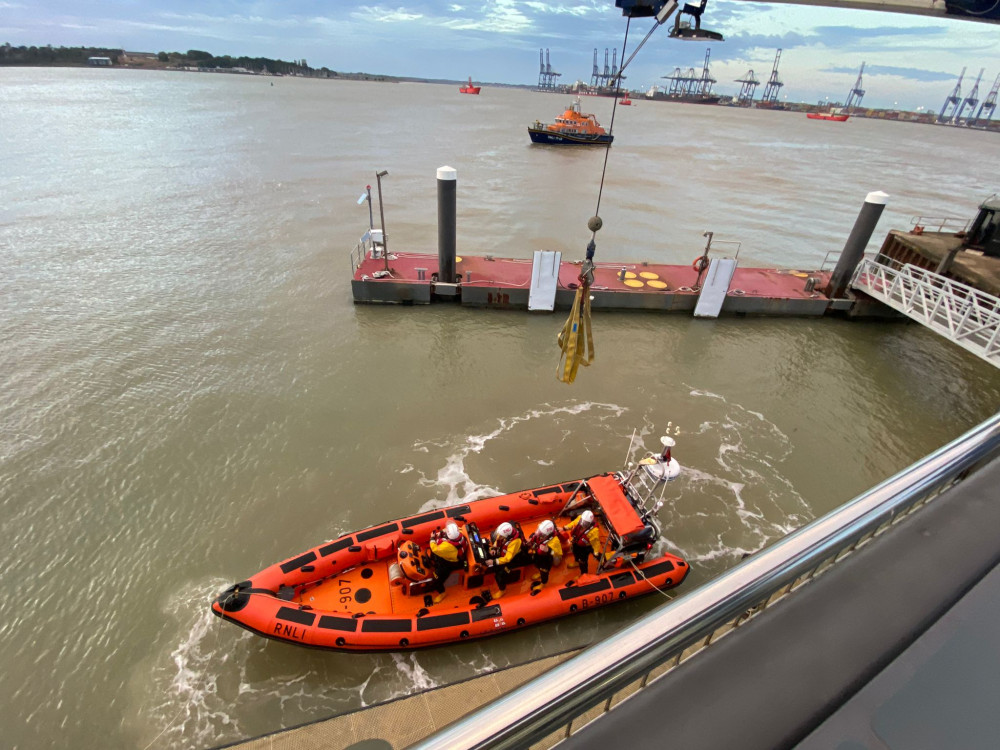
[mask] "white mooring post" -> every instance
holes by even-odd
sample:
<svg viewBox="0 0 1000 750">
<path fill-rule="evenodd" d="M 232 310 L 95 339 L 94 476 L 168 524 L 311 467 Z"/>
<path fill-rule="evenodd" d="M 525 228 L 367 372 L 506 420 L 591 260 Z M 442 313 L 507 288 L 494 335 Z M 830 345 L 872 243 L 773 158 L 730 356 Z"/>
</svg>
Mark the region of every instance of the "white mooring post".
<svg viewBox="0 0 1000 750">
<path fill-rule="evenodd" d="M 455 283 L 456 261 L 456 203 L 457 171 L 449 166 L 444 166 L 437 169 L 438 215 L 438 244 L 439 280 L 444 283 Z"/>
<path fill-rule="evenodd" d="M 830 281 L 825 291 L 826 296 L 832 299 L 842 298 L 858 264 L 863 257 L 866 248 L 889 197 L 885 192 L 877 191 L 868 194 L 835 268 Z"/>
</svg>

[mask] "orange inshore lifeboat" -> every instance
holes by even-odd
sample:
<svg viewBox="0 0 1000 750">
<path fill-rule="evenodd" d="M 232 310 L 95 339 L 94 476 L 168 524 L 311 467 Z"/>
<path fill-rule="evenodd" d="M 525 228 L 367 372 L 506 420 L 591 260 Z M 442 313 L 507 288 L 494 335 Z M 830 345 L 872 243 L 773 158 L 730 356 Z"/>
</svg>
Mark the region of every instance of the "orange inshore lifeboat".
<svg viewBox="0 0 1000 750">
<path fill-rule="evenodd" d="M 495 635 L 676 586 L 687 576 L 689 567 L 678 555 L 652 551 L 661 534 L 655 515 L 662 502 L 665 484 L 680 472 L 666 442 L 664 455 L 651 455 L 631 469 L 484 499 L 395 520 L 335 539 L 274 565 L 224 590 L 211 605 L 215 614 L 260 635 L 295 644 L 335 650 L 370 651 L 412 649 Z M 568 565 L 573 556 L 565 541 L 563 560 L 552 568 L 546 585 L 532 580 L 537 570 L 529 561 L 513 568 L 503 599 L 490 596 L 495 584 L 488 536 L 501 523 L 510 522 L 527 537 L 546 519 L 561 527 L 586 510 L 593 512 L 602 550 L 599 559 L 590 558 L 588 575 Z M 433 603 L 433 568 L 428 543 L 432 532 L 454 521 L 467 539 L 467 560 L 447 578 L 443 600 Z"/>
<path fill-rule="evenodd" d="M 553 123 L 545 124 L 536 120 L 528 129 L 530 139 L 534 143 L 554 145 L 610 145 L 613 141 L 614 136 L 608 133 L 597 121 L 595 115 L 582 113 L 580 100 L 578 96 L 572 104 Z"/>
</svg>

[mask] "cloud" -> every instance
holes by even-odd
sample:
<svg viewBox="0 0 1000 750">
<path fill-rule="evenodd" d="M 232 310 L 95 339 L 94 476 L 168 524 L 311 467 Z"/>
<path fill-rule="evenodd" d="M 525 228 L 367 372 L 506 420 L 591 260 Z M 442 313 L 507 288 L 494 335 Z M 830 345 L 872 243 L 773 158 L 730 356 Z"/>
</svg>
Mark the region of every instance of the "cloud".
<svg viewBox="0 0 1000 750">
<path fill-rule="evenodd" d="M 423 18 L 423 14 L 406 10 L 400 7 L 393 10 L 386 10 L 379 8 L 373 8 L 367 19 L 379 23 L 396 23 L 414 21 Z"/>
<path fill-rule="evenodd" d="M 584 4 L 562 5 L 554 5 L 550 3 L 533 1 L 527 1 L 520 3 L 525 7 L 541 15 L 566 15 L 580 17 L 592 16 L 603 12 L 603 10 L 593 6 Z"/>
<path fill-rule="evenodd" d="M 865 66 L 864 77 L 891 76 L 921 82 L 932 82 L 953 81 L 957 78 L 954 73 L 928 70 L 924 69 L 877 65 Z M 859 69 L 842 67 L 827 67 L 821 72 L 852 74 L 856 75 Z"/>
<path fill-rule="evenodd" d="M 520 3 L 515 0 L 495 0 L 483 6 L 485 12 L 480 17 L 469 17 L 451 20 L 442 20 L 441 25 L 447 28 L 458 31 L 481 31 L 505 34 L 516 34 L 528 32 L 533 28 L 534 24 L 519 8 Z"/>
<path fill-rule="evenodd" d="M 864 28 L 856 28 L 848 26 L 816 26 L 815 35 L 823 37 L 843 39 L 863 39 L 914 36 L 922 37 L 933 36 L 945 36 L 949 30 L 944 26 L 930 26 L 908 27 L 884 26 Z"/>
</svg>

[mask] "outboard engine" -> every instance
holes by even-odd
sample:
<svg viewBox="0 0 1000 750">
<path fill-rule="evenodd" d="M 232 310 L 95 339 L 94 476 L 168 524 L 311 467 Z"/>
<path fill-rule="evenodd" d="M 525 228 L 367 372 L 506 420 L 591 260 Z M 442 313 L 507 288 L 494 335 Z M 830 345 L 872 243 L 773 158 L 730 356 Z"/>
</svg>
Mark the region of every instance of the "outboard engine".
<svg viewBox="0 0 1000 750">
<path fill-rule="evenodd" d="M 420 548 L 418 544 L 412 541 L 407 541 L 400 545 L 397 554 L 397 562 L 390 567 L 390 580 L 393 585 L 400 586 L 406 595 L 422 594 L 429 590 L 433 582 L 433 567 L 429 552 Z"/>
</svg>

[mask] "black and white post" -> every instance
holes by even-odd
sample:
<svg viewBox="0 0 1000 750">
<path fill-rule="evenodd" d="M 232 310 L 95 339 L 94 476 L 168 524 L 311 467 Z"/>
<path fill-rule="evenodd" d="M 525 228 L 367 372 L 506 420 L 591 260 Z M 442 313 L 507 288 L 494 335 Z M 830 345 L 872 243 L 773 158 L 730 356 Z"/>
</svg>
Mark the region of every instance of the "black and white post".
<svg viewBox="0 0 1000 750">
<path fill-rule="evenodd" d="M 888 200 L 889 196 L 885 192 L 876 191 L 868 194 L 834 270 L 825 292 L 830 299 L 843 298 L 855 270 L 864 255 L 865 250 Z"/>
<path fill-rule="evenodd" d="M 444 166 L 437 169 L 438 215 L 438 242 L 439 280 L 444 283 L 455 283 L 456 265 L 456 201 L 457 171 L 449 166 Z"/>
</svg>

